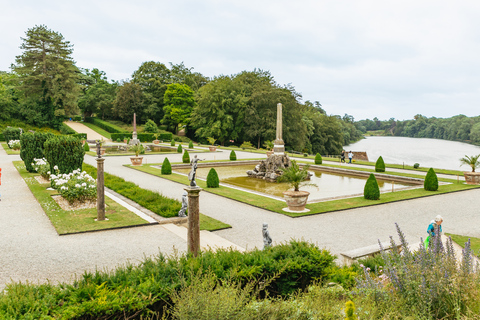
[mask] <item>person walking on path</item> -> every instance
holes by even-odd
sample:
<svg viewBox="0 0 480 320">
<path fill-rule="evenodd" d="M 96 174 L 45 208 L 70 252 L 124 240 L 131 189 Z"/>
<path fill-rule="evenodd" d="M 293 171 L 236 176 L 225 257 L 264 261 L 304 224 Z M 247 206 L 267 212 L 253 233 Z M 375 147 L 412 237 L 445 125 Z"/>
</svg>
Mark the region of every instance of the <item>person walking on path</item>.
<svg viewBox="0 0 480 320">
<path fill-rule="evenodd" d="M 345 150 L 342 150 L 341 155 L 341 162 L 345 163 Z"/>
<path fill-rule="evenodd" d="M 348 155 L 349 161 L 349 163 L 352 163 L 353 154 L 352 151 L 349 151 Z"/>
<path fill-rule="evenodd" d="M 442 232 L 442 228 L 441 223 L 442 225 L 443 220 L 442 216 L 438 215 L 437 215 L 434 220 L 431 221 L 427 229 L 428 236 L 427 237 L 424 242 L 425 248 L 428 249 L 429 244 L 433 237 L 437 236 L 441 236 Z"/>
</svg>

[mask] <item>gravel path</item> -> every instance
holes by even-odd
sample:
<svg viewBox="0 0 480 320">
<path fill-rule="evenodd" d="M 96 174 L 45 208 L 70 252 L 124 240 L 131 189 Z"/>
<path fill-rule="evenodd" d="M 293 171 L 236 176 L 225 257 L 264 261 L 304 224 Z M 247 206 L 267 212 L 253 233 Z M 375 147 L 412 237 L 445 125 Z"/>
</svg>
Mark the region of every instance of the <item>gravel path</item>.
<svg viewBox="0 0 480 320">
<path fill-rule="evenodd" d="M 26 185 L 12 164 L 12 160 L 19 160 L 19 156 L 9 156 L 0 149 L 0 166 L 2 170 L 0 213 L 0 289 L 10 281 L 44 282 L 48 279 L 54 282 L 71 280 L 76 274 L 81 275 L 84 270 L 109 269 L 129 261 L 136 263 L 145 257 L 156 254 L 160 251 L 167 254 L 172 253 L 175 248 L 182 252 L 186 250 L 186 242 L 159 225 L 66 236 L 58 236 Z M 444 216 L 444 232 L 480 237 L 478 203 L 480 193 L 479 189 L 388 204 L 296 218 L 292 218 L 214 195 L 205 191 L 200 194 L 200 209 L 202 213 L 230 224 L 233 228 L 214 232 L 219 236 L 246 249 L 263 246 L 261 232 L 263 222 L 269 223 L 269 232 L 276 244 L 293 238 L 311 241 L 337 255 L 341 252 L 378 243 L 378 239 L 386 242 L 392 234 L 397 241 L 395 223 L 399 224 L 409 241 L 414 244 L 426 235 L 426 229 L 431 219 L 438 214 Z M 120 176 L 145 188 L 158 191 L 169 197 L 181 199 L 184 186 L 174 182 L 130 169 L 122 165 L 130 163 L 129 157 L 105 157 L 105 171 Z M 230 151 L 198 154 L 200 158 L 210 160 L 228 159 Z M 148 163 L 162 163 L 166 155 L 148 155 L 143 158 Z M 262 155 L 237 151 L 237 159 L 258 158 Z M 167 156 L 171 162 L 181 162 L 181 154 L 171 154 Z M 85 156 L 85 163 L 97 165 L 93 157 Z"/>
</svg>

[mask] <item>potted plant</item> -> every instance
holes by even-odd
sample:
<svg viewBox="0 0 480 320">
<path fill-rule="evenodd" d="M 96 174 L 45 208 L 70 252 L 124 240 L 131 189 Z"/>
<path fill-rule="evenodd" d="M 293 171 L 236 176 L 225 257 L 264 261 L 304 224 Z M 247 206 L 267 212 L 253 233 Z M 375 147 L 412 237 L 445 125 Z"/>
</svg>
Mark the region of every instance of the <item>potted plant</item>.
<svg viewBox="0 0 480 320">
<path fill-rule="evenodd" d="M 288 190 L 283 193 L 289 210 L 294 211 L 304 211 L 308 198 L 310 193 L 306 191 L 300 191 L 299 188 L 306 185 L 311 185 L 315 186 L 315 184 L 305 182 L 309 176 L 308 169 L 310 165 L 306 165 L 301 169 L 294 159 L 292 160 L 290 166 L 286 168 L 282 168 L 282 175 L 276 180 L 279 182 L 286 182 L 295 190 Z"/>
<path fill-rule="evenodd" d="M 130 146 L 129 150 L 134 152 L 135 153 L 135 157 L 131 157 L 130 160 L 131 158 L 132 165 L 141 165 L 142 163 L 143 157 L 139 157 L 139 154 L 145 151 L 145 150 L 142 144 L 140 143 Z"/>
<path fill-rule="evenodd" d="M 216 140 L 214 137 L 208 137 L 207 139 L 211 146 L 209 146 L 209 151 L 214 152 L 216 151 L 216 146 L 214 146 L 214 144 Z"/>
<path fill-rule="evenodd" d="M 156 133 L 154 134 L 155 140 L 153 140 L 154 145 L 155 144 L 159 144 L 160 142 L 158 139 L 158 134 Z"/>
<path fill-rule="evenodd" d="M 476 167 L 480 166 L 480 153 L 479 155 L 468 157 L 470 156 L 464 155 L 466 156 L 460 159 L 461 165 L 468 165 L 472 168 L 472 172 L 464 172 L 465 180 L 467 184 L 480 184 L 480 173 L 476 172 L 475 171 Z"/>
<path fill-rule="evenodd" d="M 268 140 L 264 142 L 264 146 L 267 150 L 266 155 L 267 153 L 267 157 L 271 156 L 274 152 L 273 153 L 274 143 L 272 141 Z"/>
</svg>

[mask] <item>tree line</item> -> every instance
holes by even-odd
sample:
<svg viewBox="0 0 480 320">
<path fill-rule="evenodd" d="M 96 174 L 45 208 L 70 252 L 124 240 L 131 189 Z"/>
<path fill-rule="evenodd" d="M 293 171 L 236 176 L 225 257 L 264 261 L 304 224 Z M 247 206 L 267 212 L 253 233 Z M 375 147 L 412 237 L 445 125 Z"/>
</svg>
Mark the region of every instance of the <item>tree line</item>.
<svg viewBox="0 0 480 320">
<path fill-rule="evenodd" d="M 420 114 L 416 114 L 412 120 L 399 121 L 392 118 L 385 121 L 381 121 L 376 118 L 372 120 L 368 119 L 355 122 L 356 127 L 364 133 L 368 131 L 379 130 L 383 130 L 385 135 L 412 137 L 425 138 L 431 138 L 469 142 L 475 144 L 480 144 L 480 116 L 472 117 L 468 117 L 464 115 L 458 115 L 448 118 L 438 118 L 434 117 L 428 118 Z"/>
<path fill-rule="evenodd" d="M 118 120 L 129 123 L 136 112 L 138 123 L 144 123 L 150 120 L 174 133 L 183 128 L 191 139 L 205 141 L 209 137 L 213 137 L 221 144 L 240 144 L 247 141 L 260 148 L 267 142 L 275 139 L 276 113 L 276 103 L 283 103 L 283 135 L 287 149 L 308 153 L 339 154 L 343 146 L 360 139 L 362 135 L 351 116 L 327 115 L 319 102 L 301 101 L 301 96 L 292 85 L 279 85 L 269 71 L 256 69 L 231 75 L 221 75 L 209 78 L 180 63 L 166 65 L 160 62 L 146 61 L 132 73 L 131 79 L 123 81 L 109 80 L 104 72 L 97 68 L 87 69 L 78 68 L 72 58 L 73 46 L 59 33 L 41 25 L 27 30 L 21 44 L 22 54 L 17 56 L 10 72 L 0 72 L 0 119 L 18 118 L 36 126 L 59 128 L 64 118 L 80 114 L 84 116 L 96 116 L 105 120 Z"/>
</svg>

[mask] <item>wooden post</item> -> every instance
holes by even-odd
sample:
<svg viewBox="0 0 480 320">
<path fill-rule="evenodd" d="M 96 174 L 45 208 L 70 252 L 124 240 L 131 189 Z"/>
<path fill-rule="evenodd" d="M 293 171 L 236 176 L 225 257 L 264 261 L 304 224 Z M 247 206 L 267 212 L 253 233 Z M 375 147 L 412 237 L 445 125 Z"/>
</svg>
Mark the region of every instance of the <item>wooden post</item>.
<svg viewBox="0 0 480 320">
<path fill-rule="evenodd" d="M 104 185 L 104 158 L 96 158 L 97 164 L 97 221 L 101 221 L 105 220 L 105 206 Z"/>
<path fill-rule="evenodd" d="M 200 238 L 199 215 L 199 193 L 204 189 L 197 187 L 189 187 L 184 188 L 188 194 L 188 223 L 187 240 L 187 244 L 188 252 L 193 254 L 194 258 L 197 256 L 200 249 Z"/>
</svg>

